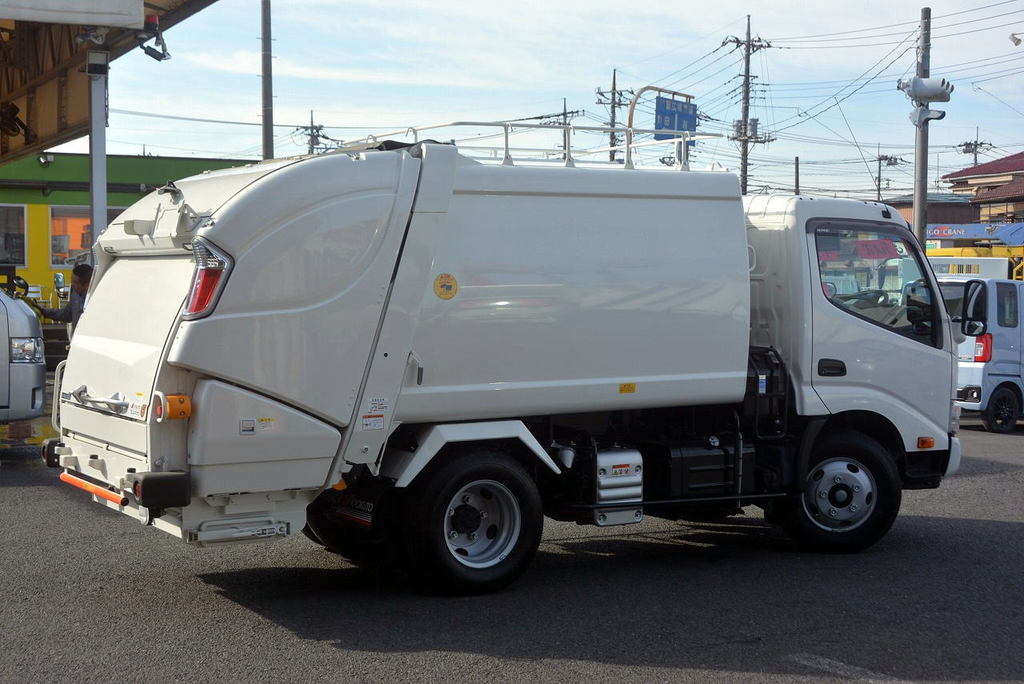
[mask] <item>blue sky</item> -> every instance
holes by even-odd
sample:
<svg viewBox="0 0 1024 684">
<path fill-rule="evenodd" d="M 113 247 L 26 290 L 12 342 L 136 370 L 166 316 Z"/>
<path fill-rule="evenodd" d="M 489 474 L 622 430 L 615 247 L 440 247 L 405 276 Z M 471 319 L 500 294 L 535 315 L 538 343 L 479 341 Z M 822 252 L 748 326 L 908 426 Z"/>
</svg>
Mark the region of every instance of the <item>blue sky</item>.
<svg viewBox="0 0 1024 684">
<path fill-rule="evenodd" d="M 912 105 L 894 86 L 898 77 L 912 75 L 921 2 L 902 0 L 748 2 L 731 0 L 708 3 L 651 1 L 634 5 L 606 0 L 519 1 L 515 2 L 275 0 L 273 8 L 276 155 L 303 153 L 304 141 L 291 127 L 308 122 L 310 109 L 334 139 L 352 139 L 370 132 L 460 119 L 503 120 L 558 112 L 565 97 L 568 109 L 587 112 L 574 123 L 595 126 L 608 119 L 607 108 L 595 103 L 595 88 L 610 88 L 612 68 L 619 68 L 619 87 L 663 86 L 690 93 L 710 120 L 701 125 L 704 132 L 727 133 L 740 113 L 737 88 L 743 65 L 739 53 L 721 45 L 724 38 L 744 35 L 746 14 L 751 14 L 752 32 L 774 45 L 753 55 L 750 69 L 757 78 L 752 114 L 776 141 L 751 148 L 751 189 L 792 189 L 794 156 L 801 157 L 801 186 L 806 189 L 872 195 L 876 153 L 901 157 L 909 163 L 882 169 L 889 194 L 907 193 L 912 185 L 914 130 L 907 117 Z M 259 158 L 261 143 L 259 126 L 203 123 L 122 112 L 260 123 L 260 1 L 221 0 L 165 34 L 173 59 L 158 64 L 137 50 L 114 62 L 111 69 L 109 147 L 110 153 L 184 156 Z M 995 146 L 981 160 L 1024 151 L 1024 46 L 1014 47 L 1009 33 L 1024 32 L 1024 0 L 933 1 L 932 76 L 947 76 L 956 86 L 944 120 L 932 124 L 929 179 L 972 164 L 954 145 L 979 137 Z M 723 138 L 698 145 L 692 167 L 738 167 L 737 145 Z M 652 126 L 653 102 L 646 98 L 639 103 L 637 126 Z M 603 138 L 578 134 L 575 144 L 599 146 Z M 87 143 L 79 140 L 60 149 L 84 151 Z M 641 159 L 656 166 L 658 153 L 648 152 Z M 530 144 L 555 146 L 551 138 Z"/>
</svg>

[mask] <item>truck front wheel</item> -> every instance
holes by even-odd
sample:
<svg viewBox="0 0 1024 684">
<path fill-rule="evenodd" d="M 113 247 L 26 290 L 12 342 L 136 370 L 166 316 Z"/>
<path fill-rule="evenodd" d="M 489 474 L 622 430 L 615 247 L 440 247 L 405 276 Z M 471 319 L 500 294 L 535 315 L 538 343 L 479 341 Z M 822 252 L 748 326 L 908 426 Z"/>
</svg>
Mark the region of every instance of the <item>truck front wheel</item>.
<svg viewBox="0 0 1024 684">
<path fill-rule="evenodd" d="M 543 516 L 540 497 L 535 483 L 515 459 L 498 450 L 481 449 L 464 451 L 448 460 L 439 467 L 423 474 L 412 486 L 408 508 L 409 572 L 413 579 L 434 589 L 461 594 L 478 594 L 497 590 L 509 584 L 521 575 L 535 554 L 542 534 Z"/>
<path fill-rule="evenodd" d="M 814 450 L 802 492 L 787 502 L 783 524 L 788 533 L 803 547 L 811 550 L 833 552 L 854 552 L 862 550 L 877 542 L 890 528 L 898 513 L 901 501 L 901 488 L 899 475 L 893 460 L 885 449 L 873 439 L 857 432 L 842 432 L 824 439 Z"/>
</svg>

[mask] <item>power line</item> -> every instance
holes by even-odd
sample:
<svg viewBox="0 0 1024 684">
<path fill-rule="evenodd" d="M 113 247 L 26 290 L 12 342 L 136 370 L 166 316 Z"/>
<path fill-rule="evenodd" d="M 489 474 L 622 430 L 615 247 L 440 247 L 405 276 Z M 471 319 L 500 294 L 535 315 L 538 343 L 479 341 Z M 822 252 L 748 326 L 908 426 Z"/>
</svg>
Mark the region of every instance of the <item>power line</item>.
<svg viewBox="0 0 1024 684">
<path fill-rule="evenodd" d="M 848 31 L 800 36 L 775 38 L 770 40 L 777 41 L 800 40 L 821 37 L 826 37 L 866 32 L 901 26 L 917 25 L 918 21 L 909 21 L 898 23 Z M 1017 0 L 1002 0 L 1002 1 L 978 7 L 942 15 L 937 15 L 935 19 L 945 18 L 982 10 L 1013 3 Z"/>
<path fill-rule="evenodd" d="M 866 80 L 858 87 L 840 99 L 833 95 L 836 100 L 835 104 L 829 106 L 808 117 L 814 118 L 838 105 L 862 89 L 877 78 L 883 72 L 907 53 L 916 47 L 912 44 L 894 58 L 884 67 L 880 71 L 870 78 Z M 876 65 L 894 52 L 896 47 L 861 75 L 839 90 L 837 94 L 842 92 L 843 90 L 862 78 Z M 779 132 L 803 124 L 808 118 L 802 121 L 798 121 L 775 132 Z M 828 101 L 826 99 L 814 105 L 805 111 L 809 112 Z M 904 42 L 915 35 L 916 31 L 908 35 Z M 798 114 L 783 121 L 801 116 Z"/>
<path fill-rule="evenodd" d="M 797 39 L 789 41 L 779 40 L 776 42 L 824 42 L 833 43 L 837 41 L 849 41 L 870 40 L 898 35 L 902 35 L 902 32 L 892 32 L 863 36 L 840 38 L 830 38 L 826 41 L 818 39 Z M 1021 14 L 1024 10 L 1015 10 L 1013 11 L 999 14 L 991 15 L 985 17 L 934 27 L 935 28 L 944 29 L 957 27 L 1012 15 Z"/>
</svg>

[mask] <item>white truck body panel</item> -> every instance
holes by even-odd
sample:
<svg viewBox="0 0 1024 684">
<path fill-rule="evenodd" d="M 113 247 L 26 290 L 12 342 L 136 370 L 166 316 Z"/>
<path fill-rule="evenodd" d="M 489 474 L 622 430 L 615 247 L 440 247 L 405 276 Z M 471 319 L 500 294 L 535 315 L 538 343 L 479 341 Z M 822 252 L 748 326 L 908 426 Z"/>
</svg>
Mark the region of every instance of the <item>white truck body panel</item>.
<svg viewBox="0 0 1024 684">
<path fill-rule="evenodd" d="M 266 491 L 268 482 L 276 482 L 275 490 L 319 489 L 342 438 L 337 429 L 292 408 L 220 381 L 204 380 L 197 383 L 193 398 L 197 405 L 203 408 L 190 423 L 188 443 L 189 463 L 193 477 L 193 497 L 228 492 Z"/>
<path fill-rule="evenodd" d="M 350 423 L 376 333 L 416 187 L 420 161 L 406 155 L 377 154 L 358 161 L 339 155 L 318 158 L 266 176 L 236 196 L 216 214 L 214 223 L 197 231 L 226 252 L 240 265 L 230 275 L 214 313 L 205 319 L 182 322 L 177 331 L 167 360 L 173 365 L 208 374 L 263 392 L 342 427 Z M 252 341 L 241 351 L 225 341 Z"/>
<path fill-rule="evenodd" d="M 403 422 L 432 422 L 454 415 L 467 419 L 692 403 L 725 403 L 740 400 L 744 390 L 749 322 L 746 247 L 735 177 L 722 174 L 609 173 L 590 169 L 540 169 L 484 165 L 465 161 L 458 165 L 449 210 L 430 238 L 436 248 L 429 280 L 418 284 L 423 297 L 412 347 L 422 369 L 422 384 L 403 387 L 395 416 Z M 431 281 L 445 273 L 454 277 L 458 292 L 449 300 L 434 293 Z"/>
</svg>

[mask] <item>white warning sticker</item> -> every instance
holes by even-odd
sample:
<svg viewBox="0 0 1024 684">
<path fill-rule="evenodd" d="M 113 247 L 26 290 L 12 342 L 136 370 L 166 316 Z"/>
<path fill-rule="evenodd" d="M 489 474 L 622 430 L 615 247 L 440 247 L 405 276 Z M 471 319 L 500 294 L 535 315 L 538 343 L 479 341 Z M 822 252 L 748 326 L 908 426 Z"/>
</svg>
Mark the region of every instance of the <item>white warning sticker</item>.
<svg viewBox="0 0 1024 684">
<path fill-rule="evenodd" d="M 256 432 L 273 432 L 277 430 L 276 418 L 271 417 L 260 417 L 256 419 Z"/>
<path fill-rule="evenodd" d="M 382 414 L 367 414 L 362 416 L 362 430 L 367 431 L 376 431 L 385 429 L 385 416 Z"/>
<path fill-rule="evenodd" d="M 386 413 L 390 411 L 390 400 L 385 397 L 372 397 L 367 400 L 367 413 L 373 414 Z"/>
<path fill-rule="evenodd" d="M 139 419 L 145 419 L 148 406 L 144 401 L 144 395 L 141 393 L 137 393 L 129 405 L 127 411 L 127 415 L 132 418 Z"/>
</svg>

